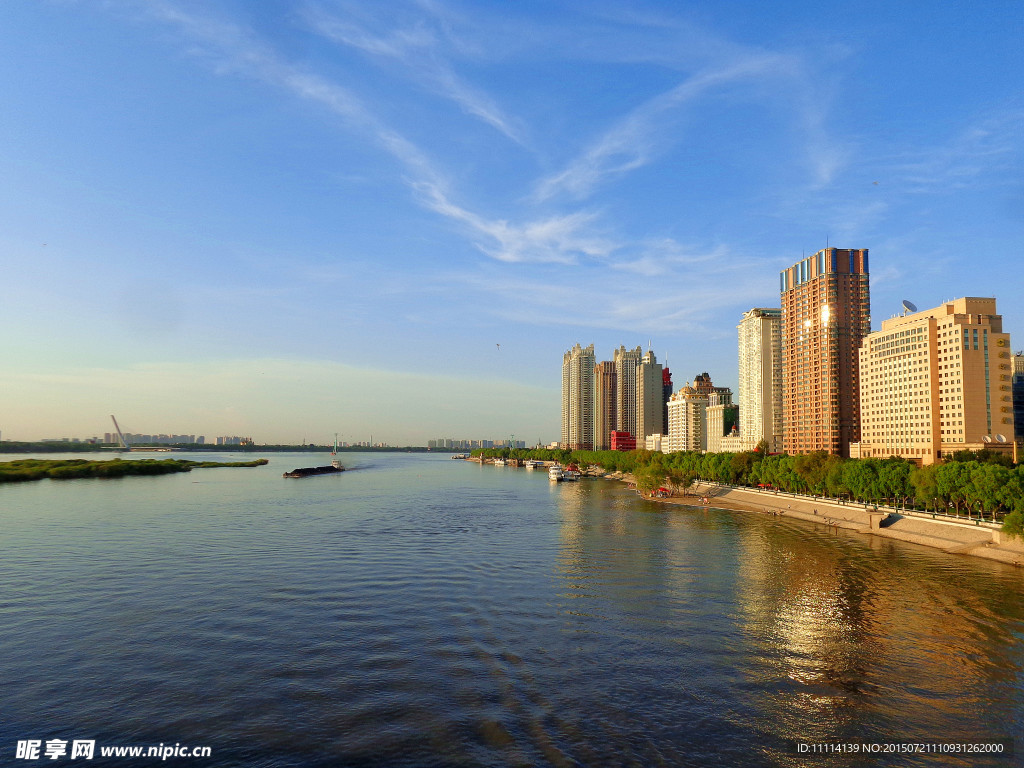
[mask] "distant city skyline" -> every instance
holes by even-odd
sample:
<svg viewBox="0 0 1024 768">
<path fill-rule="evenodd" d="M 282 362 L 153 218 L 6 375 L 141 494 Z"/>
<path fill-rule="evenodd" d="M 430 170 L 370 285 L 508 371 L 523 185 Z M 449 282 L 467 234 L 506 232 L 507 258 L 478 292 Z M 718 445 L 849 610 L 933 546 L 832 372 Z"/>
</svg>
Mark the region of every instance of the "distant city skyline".
<svg viewBox="0 0 1024 768">
<path fill-rule="evenodd" d="M 0 307 L 0 431 L 6 441 L 102 433 L 112 412 L 126 429 L 255 436 L 270 443 L 375 439 L 420 445 L 439 434 L 519 434 L 547 442 L 559 439 L 559 357 L 581 338 L 601 349 L 652 347 L 681 383 L 707 370 L 716 384 L 738 391 L 736 323 L 750 307 L 776 307 L 779 271 L 829 246 L 871 249 L 872 330 L 900 311 L 903 298 L 930 308 L 960 296 L 998 297 L 1005 332 L 1024 349 L 1023 277 L 1015 256 L 1024 233 L 1024 52 L 1018 41 L 1024 8 L 1019 2 L 907 4 L 773 3 L 510 4 L 490 1 L 242 3 L 228 1 L 13 2 L 0 3 L 5 42 L 0 78 L 5 117 L 0 126 L 0 263 L 5 277 Z"/>
</svg>

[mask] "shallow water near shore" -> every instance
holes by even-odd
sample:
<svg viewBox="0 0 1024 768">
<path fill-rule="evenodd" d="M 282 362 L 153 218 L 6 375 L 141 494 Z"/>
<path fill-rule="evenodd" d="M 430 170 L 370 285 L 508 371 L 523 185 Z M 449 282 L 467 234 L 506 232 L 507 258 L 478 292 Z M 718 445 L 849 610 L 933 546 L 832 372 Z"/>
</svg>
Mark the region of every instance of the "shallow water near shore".
<svg viewBox="0 0 1024 768">
<path fill-rule="evenodd" d="M 266 467 L 195 470 L 187 474 L 107 480 L 45 481 L 0 487 L 0 608 L 1 764 L 11 763 L 18 739 L 91 739 L 110 745 L 209 745 L 213 757 L 189 763 L 216 766 L 581 766 L 1013 765 L 1008 757 L 797 755 L 789 742 L 979 741 L 1012 737 L 1024 748 L 1024 574 L 1008 566 L 771 516 L 654 504 L 612 481 L 550 484 L 547 473 L 453 461 L 442 454 L 341 454 L 345 474 L 284 480 L 283 471 L 326 463 L 324 454 L 272 454 Z"/>
</svg>

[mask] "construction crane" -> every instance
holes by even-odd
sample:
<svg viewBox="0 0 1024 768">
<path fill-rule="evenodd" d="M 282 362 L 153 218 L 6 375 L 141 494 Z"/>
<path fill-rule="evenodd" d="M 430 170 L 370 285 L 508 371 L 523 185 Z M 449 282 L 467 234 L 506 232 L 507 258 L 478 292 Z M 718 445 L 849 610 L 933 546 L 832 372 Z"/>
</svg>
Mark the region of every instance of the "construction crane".
<svg viewBox="0 0 1024 768">
<path fill-rule="evenodd" d="M 121 449 L 128 450 L 128 446 L 126 441 L 113 414 L 111 416 L 118 438 Z"/>
</svg>

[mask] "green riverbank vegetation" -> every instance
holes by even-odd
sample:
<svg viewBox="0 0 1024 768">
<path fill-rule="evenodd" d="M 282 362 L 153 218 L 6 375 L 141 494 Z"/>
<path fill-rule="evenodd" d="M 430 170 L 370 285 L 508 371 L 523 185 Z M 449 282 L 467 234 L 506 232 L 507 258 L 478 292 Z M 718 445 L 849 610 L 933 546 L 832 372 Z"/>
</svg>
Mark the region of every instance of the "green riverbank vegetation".
<svg viewBox="0 0 1024 768">
<path fill-rule="evenodd" d="M 753 488 L 768 487 L 786 492 L 829 497 L 867 505 L 884 505 L 1003 523 L 1003 531 L 1024 538 L 1024 463 L 1013 467 L 1001 454 L 963 451 L 942 463 L 920 467 L 902 458 L 874 459 L 849 459 L 821 452 L 793 456 L 759 451 L 736 453 L 677 452 L 668 454 L 645 451 L 595 451 L 486 449 L 474 451 L 473 456 L 547 460 L 586 466 L 596 465 L 609 472 L 616 471 L 634 474 L 638 489 L 647 493 L 667 484 L 685 490 L 697 479 Z"/>
<path fill-rule="evenodd" d="M 32 481 L 46 479 L 115 478 L 133 475 L 158 475 L 190 471 L 199 468 L 230 467 L 252 467 L 268 464 L 267 459 L 239 462 L 190 461 L 177 459 L 155 460 L 151 459 L 94 461 L 83 459 L 51 460 L 34 459 L 0 462 L 0 483 Z"/>
</svg>

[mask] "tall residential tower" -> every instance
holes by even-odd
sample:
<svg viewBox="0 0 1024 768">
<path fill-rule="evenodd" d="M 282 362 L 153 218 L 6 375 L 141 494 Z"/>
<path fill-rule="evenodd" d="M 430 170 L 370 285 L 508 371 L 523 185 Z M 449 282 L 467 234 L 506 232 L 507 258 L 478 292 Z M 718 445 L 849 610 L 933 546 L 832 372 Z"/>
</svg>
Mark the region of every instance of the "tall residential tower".
<svg viewBox="0 0 1024 768">
<path fill-rule="evenodd" d="M 613 353 L 616 381 L 616 422 L 618 431 L 627 432 L 636 439 L 638 435 L 638 416 L 637 411 L 638 377 L 642 354 L 641 347 L 637 347 L 633 350 L 627 350 L 623 345 Z"/>
<path fill-rule="evenodd" d="M 578 343 L 572 348 L 563 355 L 562 381 L 562 417 L 561 442 L 562 446 L 571 450 L 590 450 L 594 449 L 595 413 L 595 356 L 593 343 L 584 349 Z"/>
<path fill-rule="evenodd" d="M 617 430 L 617 423 L 616 419 L 617 407 L 616 379 L 615 366 L 612 361 L 605 361 L 595 365 L 595 450 L 611 450 L 611 433 Z"/>
<path fill-rule="evenodd" d="M 782 420 L 783 389 L 782 384 L 782 310 L 777 308 L 754 308 L 745 313 L 738 327 L 739 371 L 738 391 L 739 427 L 742 449 L 746 451 L 754 450 L 762 439 L 766 441 L 770 452 L 781 452 L 783 439 Z"/>
<path fill-rule="evenodd" d="M 638 444 L 650 435 L 660 435 L 666 432 L 663 416 L 664 407 L 663 396 L 663 368 L 656 360 L 654 353 L 650 350 L 642 356 L 637 373 L 637 430 L 635 434 Z"/>
<path fill-rule="evenodd" d="M 782 310 L 783 384 L 783 449 L 791 455 L 820 450 L 848 456 L 850 443 L 860 441 L 859 349 L 862 339 L 870 332 L 870 310 L 868 250 L 827 248 L 781 272 L 780 283 Z"/>
</svg>

